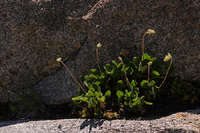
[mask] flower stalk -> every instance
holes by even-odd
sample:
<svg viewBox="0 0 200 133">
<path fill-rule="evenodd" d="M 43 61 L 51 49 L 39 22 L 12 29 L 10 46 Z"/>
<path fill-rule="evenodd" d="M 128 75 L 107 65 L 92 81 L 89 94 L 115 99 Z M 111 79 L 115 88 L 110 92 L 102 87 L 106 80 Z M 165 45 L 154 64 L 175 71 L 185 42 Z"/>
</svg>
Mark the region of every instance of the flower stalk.
<svg viewBox="0 0 200 133">
<path fill-rule="evenodd" d="M 125 65 L 123 61 L 122 57 L 119 56 L 118 58 L 121 62 L 123 65 L 124 72 L 125 76 L 125 79 L 128 87 L 130 87 L 131 90 L 131 88 L 129 84 L 130 84 L 128 77 L 127 76 L 127 74 L 125 69 Z"/>
<path fill-rule="evenodd" d="M 147 80 L 149 83 L 150 79 L 150 68 L 152 64 L 151 60 L 149 63 L 148 61 L 148 75 Z"/>
<path fill-rule="evenodd" d="M 173 62 L 172 57 L 170 53 L 168 53 L 167 57 L 166 55 L 163 61 L 166 62 L 168 62 L 170 59 L 170 63 L 166 72 L 165 76 L 163 80 L 158 88 L 161 88 L 165 82 L 169 72 L 172 64 Z"/>
<path fill-rule="evenodd" d="M 102 45 L 101 43 L 98 43 L 96 49 L 96 59 L 98 68 L 101 73 L 101 70 L 99 60 L 99 48 L 103 46 Z"/>
<path fill-rule="evenodd" d="M 76 78 L 72 73 L 65 63 L 62 61 L 62 58 L 57 58 L 57 60 L 56 61 L 62 64 L 66 70 L 70 75 L 75 83 L 86 93 L 86 92 L 82 86 Z"/>
<path fill-rule="evenodd" d="M 142 38 L 141 49 L 142 57 L 144 54 L 144 40 L 146 35 L 151 35 L 156 33 L 155 30 L 151 29 L 149 29 L 143 34 Z"/>
</svg>

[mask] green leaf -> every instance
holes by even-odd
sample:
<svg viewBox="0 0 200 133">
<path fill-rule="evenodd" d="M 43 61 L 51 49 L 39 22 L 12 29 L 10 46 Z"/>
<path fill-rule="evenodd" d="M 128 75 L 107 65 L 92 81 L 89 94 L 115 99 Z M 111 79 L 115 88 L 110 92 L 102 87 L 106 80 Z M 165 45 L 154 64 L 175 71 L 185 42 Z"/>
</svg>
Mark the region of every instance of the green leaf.
<svg viewBox="0 0 200 133">
<path fill-rule="evenodd" d="M 111 67 L 110 64 L 106 64 L 104 67 L 105 71 L 111 72 L 109 71 L 111 71 Z"/>
<path fill-rule="evenodd" d="M 78 97 L 73 97 L 72 100 L 75 101 L 79 101 L 88 102 L 88 98 L 87 97 L 77 96 Z"/>
<path fill-rule="evenodd" d="M 118 80 L 117 83 L 121 85 L 122 84 L 124 84 L 123 80 Z"/>
<path fill-rule="evenodd" d="M 94 92 L 95 90 L 93 85 L 92 84 L 88 84 L 88 87 L 90 91 Z"/>
<path fill-rule="evenodd" d="M 146 61 L 145 60 L 147 61 L 152 61 L 153 62 L 157 59 L 154 57 L 152 57 L 146 53 L 144 53 L 144 55 L 142 57 L 142 61 Z"/>
<path fill-rule="evenodd" d="M 120 99 L 122 99 L 120 98 L 124 96 L 124 95 L 123 91 L 117 90 L 116 94 L 119 100 Z"/>
<path fill-rule="evenodd" d="M 88 102 L 88 98 L 86 97 L 81 97 L 80 100 L 84 102 Z"/>
<path fill-rule="evenodd" d="M 131 96 L 131 92 L 130 92 L 127 90 L 125 90 L 125 97 L 130 98 Z"/>
<path fill-rule="evenodd" d="M 128 71 L 129 75 L 133 75 L 134 71 L 134 70 L 131 66 Z"/>
<path fill-rule="evenodd" d="M 87 75 L 85 75 L 84 78 L 85 80 L 89 80 L 89 76 Z"/>
<path fill-rule="evenodd" d="M 128 71 L 129 69 L 129 67 L 125 67 L 125 71 Z"/>
<path fill-rule="evenodd" d="M 132 80 L 131 83 L 132 87 L 136 87 L 136 83 L 135 80 Z"/>
<path fill-rule="evenodd" d="M 124 101 L 124 105 L 126 105 L 127 107 L 128 103 L 129 102 Z"/>
<path fill-rule="evenodd" d="M 80 101 L 80 96 L 76 96 L 78 97 L 73 97 L 72 100 L 75 101 Z"/>
<path fill-rule="evenodd" d="M 104 103 L 105 101 L 105 96 L 102 96 L 102 97 L 98 99 L 101 103 Z"/>
<path fill-rule="evenodd" d="M 160 76 L 160 73 L 157 71 L 153 70 L 152 73 L 156 76 Z"/>
<path fill-rule="evenodd" d="M 97 86 L 98 86 L 102 83 L 100 81 L 96 81 L 95 84 Z"/>
<path fill-rule="evenodd" d="M 112 64 L 117 67 L 118 65 L 116 61 L 114 60 L 112 60 Z"/>
<path fill-rule="evenodd" d="M 93 73 L 97 72 L 97 69 L 91 69 L 89 70 Z"/>
<path fill-rule="evenodd" d="M 121 69 L 123 64 L 120 62 L 117 66 L 118 69 Z"/>
<path fill-rule="evenodd" d="M 111 73 L 110 71 L 110 75 L 114 76 L 115 72 L 115 69 L 112 69 Z"/>
<path fill-rule="evenodd" d="M 152 61 L 151 56 L 150 57 L 147 53 L 143 53 L 145 54 L 142 56 L 142 61 L 147 60 L 148 61 Z"/>
<path fill-rule="evenodd" d="M 148 83 L 148 81 L 146 80 L 142 80 L 140 84 L 142 88 L 143 87 L 146 87 Z"/>
<path fill-rule="evenodd" d="M 121 89 L 126 87 L 126 83 L 122 80 L 118 80 L 117 82 L 117 86 L 116 86 L 118 89 L 122 88 Z"/>
<path fill-rule="evenodd" d="M 115 69 L 110 66 L 110 64 L 106 64 L 106 66 L 104 66 L 104 68 L 106 72 L 106 74 L 111 75 L 113 76 L 115 72 Z"/>
<path fill-rule="evenodd" d="M 131 63 L 136 66 L 138 66 L 139 61 L 140 62 L 138 58 L 137 57 L 133 57 L 132 62 Z"/>
<path fill-rule="evenodd" d="M 89 95 L 87 96 L 94 96 L 94 94 L 90 89 L 87 94 Z"/>
<path fill-rule="evenodd" d="M 89 77 L 91 79 L 97 79 L 97 76 L 93 74 L 90 74 Z"/>
<path fill-rule="evenodd" d="M 96 97 L 100 97 L 101 96 L 101 92 L 95 91 L 95 95 Z"/>
<path fill-rule="evenodd" d="M 111 92 L 112 91 L 108 90 L 105 92 L 105 96 L 109 96 L 107 97 L 111 96 Z"/>
<path fill-rule="evenodd" d="M 139 66 L 138 71 L 141 72 L 143 71 L 142 67 L 143 68 L 141 61 L 139 64 Z"/>
<path fill-rule="evenodd" d="M 152 105 L 153 103 L 146 101 L 143 102 L 147 105 Z"/>
<path fill-rule="evenodd" d="M 103 73 L 102 72 L 99 78 L 101 79 L 105 79 L 105 74 Z"/>
<path fill-rule="evenodd" d="M 148 85 L 150 87 L 152 87 L 156 85 L 156 82 L 153 80 L 149 82 Z"/>
<path fill-rule="evenodd" d="M 83 81 L 84 85 L 87 87 L 89 87 L 88 83 L 86 82 L 88 81 Z"/>
</svg>

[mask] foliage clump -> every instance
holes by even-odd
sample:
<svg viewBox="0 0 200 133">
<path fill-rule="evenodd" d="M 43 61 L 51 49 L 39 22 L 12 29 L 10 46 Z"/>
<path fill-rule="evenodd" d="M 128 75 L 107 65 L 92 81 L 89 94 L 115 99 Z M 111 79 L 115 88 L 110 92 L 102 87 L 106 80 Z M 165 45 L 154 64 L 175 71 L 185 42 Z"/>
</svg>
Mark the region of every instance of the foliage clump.
<svg viewBox="0 0 200 133">
<path fill-rule="evenodd" d="M 64 64 L 60 58 L 57 61 L 62 63 L 73 79 L 79 86 L 79 96 L 73 97 L 72 100 L 78 105 L 81 110 L 80 113 L 81 117 L 110 118 L 114 118 L 124 116 L 129 113 L 140 114 L 144 113 L 148 107 L 152 105 L 156 100 L 160 93 L 160 90 L 165 82 L 168 74 L 170 70 L 172 63 L 172 57 L 170 53 L 161 61 L 154 57 L 152 57 L 148 54 L 144 52 L 144 39 L 145 35 L 155 34 L 154 30 L 149 29 L 144 33 L 141 46 L 142 52 L 142 56 L 138 57 L 128 58 L 124 56 L 118 57 L 118 61 L 114 60 L 109 64 L 107 64 L 101 67 L 99 62 L 99 53 L 98 49 L 103 46 L 99 43 L 97 46 L 96 50 L 97 64 L 98 68 L 90 69 L 90 73 L 81 77 L 82 84 L 78 82 L 78 81 L 69 70 L 69 68 Z"/>
<path fill-rule="evenodd" d="M 150 57 L 148 54 L 144 54 L 141 59 L 136 57 L 134 57 L 130 60 L 121 57 L 119 62 L 113 60 L 111 64 L 107 64 L 101 68 L 101 71 L 97 69 L 91 69 L 89 75 L 82 76 L 83 85 L 88 89 L 86 93 L 79 88 L 79 96 L 72 98 L 75 103 L 82 106 L 82 111 L 81 113 L 83 117 L 87 116 L 94 117 L 98 117 L 107 116 L 106 114 L 110 111 L 117 114 L 125 114 L 129 112 L 136 113 L 144 113 L 146 106 L 152 105 L 154 101 L 155 101 L 161 87 L 160 85 L 162 82 L 162 77 L 164 77 L 163 72 L 160 70 L 165 68 L 165 66 L 160 65 L 158 61 L 154 57 Z M 148 72 L 148 66 L 152 69 Z"/>
</svg>

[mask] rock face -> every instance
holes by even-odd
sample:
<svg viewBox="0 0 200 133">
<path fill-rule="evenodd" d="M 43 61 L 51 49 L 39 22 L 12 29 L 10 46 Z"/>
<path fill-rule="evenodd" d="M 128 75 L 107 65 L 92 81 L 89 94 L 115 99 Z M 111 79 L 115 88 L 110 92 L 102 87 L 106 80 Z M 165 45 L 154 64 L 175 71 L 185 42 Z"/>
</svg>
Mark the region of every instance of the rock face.
<svg viewBox="0 0 200 133">
<path fill-rule="evenodd" d="M 87 39 L 87 34 L 80 30 L 78 25 L 77 27 L 75 23 L 72 27 L 70 22 L 69 24 L 67 18 L 69 16 L 79 17 L 87 13 L 90 7 L 95 4 L 95 0 L 91 2 L 90 0 L 73 0 L 63 1 L 65 0 L 58 1 L 42 0 L 44 1 L 26 0 L 17 0 L 15 1 L 11 0 L 6 1 L 0 1 L 0 47 L 0 88 L 2 88 L 0 95 L 0 101 L 5 103 L 8 99 L 8 94 L 10 99 L 8 100 L 12 100 L 16 97 L 15 93 L 25 91 L 40 80 L 48 75 L 53 74 L 59 69 L 60 65 L 55 61 L 57 57 L 63 57 L 65 58 L 76 55 L 82 44 L 84 44 Z"/>
<path fill-rule="evenodd" d="M 101 50 L 101 64 L 105 64 L 118 56 L 121 50 L 127 50 L 130 55 L 139 55 L 140 51 L 141 35 L 149 28 L 156 30 L 156 35 L 152 37 L 146 37 L 145 44 L 145 51 L 154 56 L 162 58 L 169 52 L 173 55 L 177 74 L 184 79 L 196 80 L 200 80 L 200 52 L 200 46 L 198 43 L 200 40 L 200 12 L 197 11 L 200 7 L 200 2 L 196 1 L 183 1 L 179 0 L 175 1 L 165 0 L 95 0 L 70 0 L 66 1 L 62 0 L 48 0 L 38 1 L 34 0 L 14 1 L 10 0 L 0 2 L 0 26 L 1 30 L 0 53 L 0 81 L 3 87 L 13 91 L 17 91 L 22 88 L 25 90 L 35 84 L 34 88 L 42 97 L 45 102 L 51 104 L 59 104 L 69 102 L 72 96 L 77 95 L 76 86 L 72 81 L 70 77 L 63 69 L 59 70 L 60 65 L 55 62 L 56 57 L 63 57 L 68 65 L 76 76 L 86 73 L 88 69 L 96 65 L 95 60 L 95 50 L 97 42 L 101 42 L 104 46 Z M 1 101 L 6 101 L 8 97 L 6 89 L 0 96 Z M 68 61 L 67 57 L 73 57 L 73 59 Z M 12 93 L 8 94 L 13 97 Z"/>
</svg>

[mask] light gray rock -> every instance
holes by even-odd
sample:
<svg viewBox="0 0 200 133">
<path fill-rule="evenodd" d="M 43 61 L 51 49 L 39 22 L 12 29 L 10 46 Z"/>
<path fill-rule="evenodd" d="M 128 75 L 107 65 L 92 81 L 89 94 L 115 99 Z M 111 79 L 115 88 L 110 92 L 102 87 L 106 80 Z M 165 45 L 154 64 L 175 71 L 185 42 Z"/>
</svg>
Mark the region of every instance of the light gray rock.
<svg viewBox="0 0 200 133">
<path fill-rule="evenodd" d="M 192 110 L 193 113 L 189 112 L 181 112 L 164 117 L 158 119 L 150 120 L 109 120 L 111 121 L 101 119 L 99 120 L 93 119 L 95 120 L 87 119 L 68 119 L 54 120 L 36 121 L 2 122 L 0 122 L 0 133 L 109 133 L 120 133 L 118 132 L 127 133 L 199 133 L 200 129 L 200 118 L 199 111 L 200 110 L 196 111 Z"/>
</svg>

